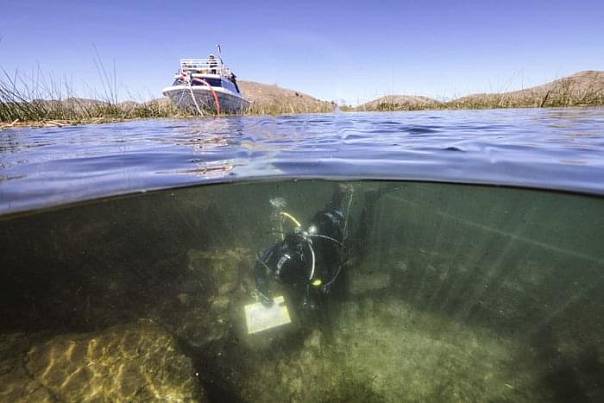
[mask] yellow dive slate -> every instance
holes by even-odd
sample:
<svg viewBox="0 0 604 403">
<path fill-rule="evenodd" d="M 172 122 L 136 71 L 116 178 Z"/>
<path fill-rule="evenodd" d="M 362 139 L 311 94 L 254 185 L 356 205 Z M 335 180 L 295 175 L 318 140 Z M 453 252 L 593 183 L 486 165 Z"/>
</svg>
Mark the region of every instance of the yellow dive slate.
<svg viewBox="0 0 604 403">
<path fill-rule="evenodd" d="M 273 306 L 267 307 L 259 302 L 251 304 L 245 305 L 245 315 L 248 334 L 252 334 L 290 323 L 291 319 L 283 296 L 278 296 L 273 299 Z"/>
</svg>

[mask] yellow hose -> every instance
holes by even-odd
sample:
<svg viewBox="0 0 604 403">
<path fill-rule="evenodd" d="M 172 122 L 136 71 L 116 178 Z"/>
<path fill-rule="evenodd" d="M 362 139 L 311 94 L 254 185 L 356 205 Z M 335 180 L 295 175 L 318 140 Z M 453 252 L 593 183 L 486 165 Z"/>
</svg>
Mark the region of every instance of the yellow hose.
<svg viewBox="0 0 604 403">
<path fill-rule="evenodd" d="M 286 212 L 280 212 L 280 214 L 288 218 L 294 222 L 297 227 L 301 227 L 302 226 L 300 222 L 294 217 L 290 214 Z"/>
</svg>

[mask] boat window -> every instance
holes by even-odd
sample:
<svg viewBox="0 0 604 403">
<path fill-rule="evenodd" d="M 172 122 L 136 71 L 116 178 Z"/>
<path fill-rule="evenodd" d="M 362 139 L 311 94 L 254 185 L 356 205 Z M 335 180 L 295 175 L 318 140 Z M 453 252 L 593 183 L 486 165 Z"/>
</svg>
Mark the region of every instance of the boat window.
<svg viewBox="0 0 604 403">
<path fill-rule="evenodd" d="M 232 81 L 223 79 L 222 82 L 222 87 L 236 93 L 238 93 L 238 91 L 234 84 L 233 85 Z"/>
<path fill-rule="evenodd" d="M 203 80 L 213 87 L 221 87 L 221 79 L 217 78 L 214 78 L 204 77 Z M 205 85 L 203 82 L 198 79 L 194 79 L 192 83 L 192 85 L 196 86 L 201 85 Z"/>
</svg>

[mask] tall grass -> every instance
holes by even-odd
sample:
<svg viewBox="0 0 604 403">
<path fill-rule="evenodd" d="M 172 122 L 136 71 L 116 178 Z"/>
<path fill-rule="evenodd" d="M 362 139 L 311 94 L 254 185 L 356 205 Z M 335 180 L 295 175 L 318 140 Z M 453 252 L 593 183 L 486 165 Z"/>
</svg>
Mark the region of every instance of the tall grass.
<svg viewBox="0 0 604 403">
<path fill-rule="evenodd" d="M 35 122 L 48 125 L 118 120 L 140 118 L 166 117 L 175 116 L 179 113 L 172 105 L 166 102 L 153 101 L 140 103 L 128 102 L 119 103 L 114 90 L 105 92 L 100 99 L 86 99 L 77 97 L 68 84 L 50 78 L 42 79 L 38 77 L 25 76 L 18 73 L 10 74 L 3 69 L 0 73 L 0 121 L 4 126 L 11 125 L 21 122 Z"/>
<path fill-rule="evenodd" d="M 377 111 L 381 112 L 402 111 L 415 111 L 432 109 L 436 109 L 440 108 L 439 104 L 435 102 L 433 103 L 408 103 L 386 102 L 381 102 L 376 105 L 369 108 L 364 108 L 365 111 Z"/>
<path fill-rule="evenodd" d="M 320 101 L 309 103 L 301 103 L 289 102 L 253 102 L 245 112 L 246 115 L 271 115 L 290 114 L 313 113 L 325 113 L 332 112 L 336 106 L 330 102 Z"/>
<path fill-rule="evenodd" d="M 165 98 L 146 102 L 118 102 L 118 90 L 117 81 L 108 74 L 103 64 L 98 61 L 96 63 L 101 78 L 101 92 L 97 99 L 86 99 L 77 97 L 70 85 L 48 77 L 43 79 L 17 73 L 11 74 L 4 70 L 0 71 L 0 128 L 21 124 L 46 125 L 56 125 L 125 120 L 129 119 L 179 117 L 193 116 L 197 113 L 192 110 L 188 112 L 180 110 Z M 286 102 L 270 102 L 252 103 L 244 113 L 248 115 L 271 115 L 295 113 L 333 112 L 334 105 L 328 102 L 300 103 L 284 101 Z"/>
</svg>

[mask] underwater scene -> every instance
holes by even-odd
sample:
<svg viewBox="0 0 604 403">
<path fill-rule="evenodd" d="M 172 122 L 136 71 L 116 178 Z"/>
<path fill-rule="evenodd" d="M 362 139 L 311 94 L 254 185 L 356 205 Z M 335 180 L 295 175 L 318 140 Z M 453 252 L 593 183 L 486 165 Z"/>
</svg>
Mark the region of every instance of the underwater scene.
<svg viewBox="0 0 604 403">
<path fill-rule="evenodd" d="M 604 247 L 604 200 L 596 196 L 508 187 L 397 181 L 282 180 L 205 185 L 123 196 L 0 217 L 0 401 L 22 401 L 375 402 L 432 401 L 588 402 L 604 401 Z"/>
</svg>

